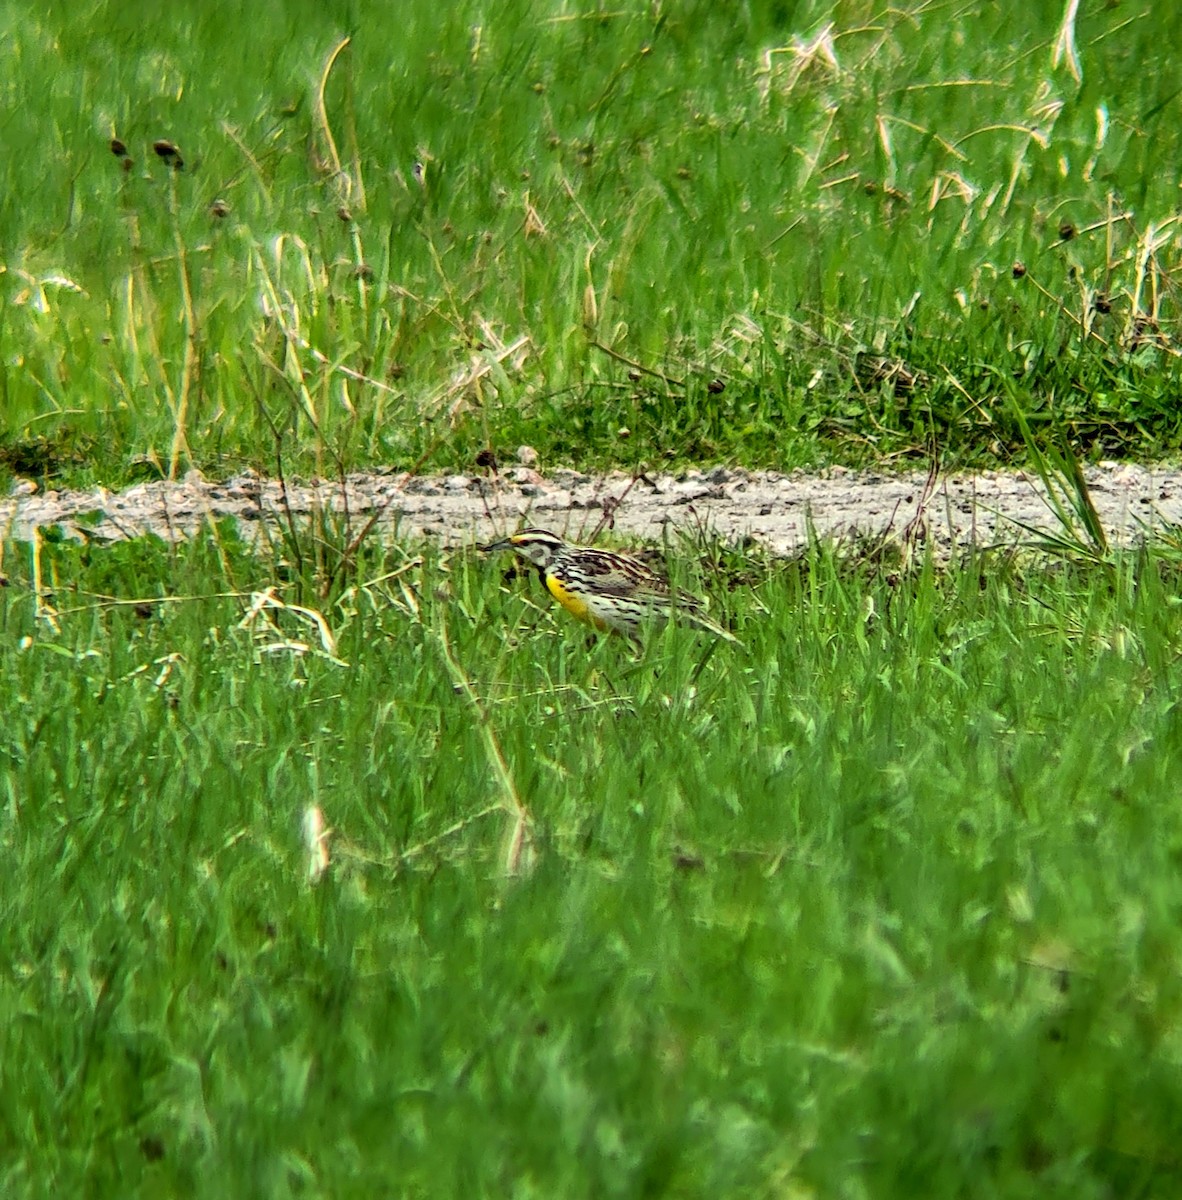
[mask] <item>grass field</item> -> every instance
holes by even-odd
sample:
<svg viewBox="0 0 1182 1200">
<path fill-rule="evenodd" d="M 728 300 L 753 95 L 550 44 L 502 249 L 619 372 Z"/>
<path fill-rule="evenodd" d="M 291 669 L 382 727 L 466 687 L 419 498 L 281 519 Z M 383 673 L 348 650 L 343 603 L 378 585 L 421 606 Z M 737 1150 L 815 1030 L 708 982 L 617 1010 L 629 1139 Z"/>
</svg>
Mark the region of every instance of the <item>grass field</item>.
<svg viewBox="0 0 1182 1200">
<path fill-rule="evenodd" d="M 330 520 L 250 546 L 228 525 L 179 543 L 0 543 L 0 1196 L 873 1198 L 1172 1197 L 1182 1191 L 1182 667 L 1182 539 L 1117 552 L 1091 527 L 1071 455 L 1176 453 L 1179 124 L 1175 60 L 1182 22 L 1169 5 L 1085 4 L 1071 26 L 1059 4 L 538 4 L 174 3 L 165 18 L 105 2 L 63 6 L 0 1 L 0 475 L 113 486 L 148 474 L 451 468 L 533 444 L 544 468 L 715 460 L 786 466 L 937 453 L 945 463 L 997 463 L 1016 452 L 1066 485 L 1058 558 L 983 552 L 942 565 L 872 547 L 812 546 L 791 562 L 699 537 L 666 547 L 674 580 L 705 593 L 742 648 L 674 627 L 633 646 L 586 635 L 500 558 L 353 537 Z M 327 822 L 330 863 L 316 880 L 305 822 L 313 809 Z"/>
<path fill-rule="evenodd" d="M 332 656 L 314 623 L 290 610 L 243 625 L 247 594 L 275 576 L 225 532 L 173 550 L 148 541 L 95 552 L 44 544 L 39 561 L 61 631 L 51 638 L 32 612 L 27 556 L 5 558 L 10 586 L 0 591 L 3 807 L 0 1184 L 3 1195 L 811 1196 L 1166 1196 L 1179 1187 L 1182 910 L 1177 566 L 1148 554 L 1093 568 L 1028 569 L 987 557 L 952 571 L 883 569 L 816 549 L 791 564 L 721 558 L 712 599 L 747 644 L 745 651 L 674 628 L 637 653 L 615 639 L 595 642 L 488 559 L 376 555 L 331 612 Z M 316 804 L 331 827 L 332 865 L 314 887 L 299 823 Z"/>
<path fill-rule="evenodd" d="M 60 6 L 4 1 L 0 21 L 9 66 L 3 83 L 5 151 L 0 171 L 2 467 L 15 474 L 113 481 L 198 467 L 216 476 L 247 466 L 274 469 L 278 441 L 290 466 L 327 473 L 374 463 L 448 468 L 532 443 L 546 465 L 718 460 L 782 466 L 940 451 L 961 462 L 1005 459 L 1019 442 L 1011 415 L 1016 403 L 1037 423 L 1057 422 L 1097 454 L 1178 450 L 1177 213 L 1182 153 L 1174 59 L 1182 17 L 1171 5 L 1085 4 L 1064 38 L 1062 0 L 1010 5 L 844 3 L 528 4 L 524 0 L 390 5 L 298 0 L 176 4 L 154 16 L 107 2 Z M 163 139 L 179 152 L 161 159 L 151 147 Z"/>
</svg>

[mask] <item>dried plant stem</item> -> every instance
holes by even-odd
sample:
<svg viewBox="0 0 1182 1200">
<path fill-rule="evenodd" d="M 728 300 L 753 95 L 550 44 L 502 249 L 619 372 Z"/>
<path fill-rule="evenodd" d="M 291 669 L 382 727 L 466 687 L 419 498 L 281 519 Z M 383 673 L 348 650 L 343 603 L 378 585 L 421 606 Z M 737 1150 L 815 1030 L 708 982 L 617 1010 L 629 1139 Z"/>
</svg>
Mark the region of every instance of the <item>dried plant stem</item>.
<svg viewBox="0 0 1182 1200">
<path fill-rule="evenodd" d="M 41 555 L 42 539 L 39 528 L 34 528 L 30 544 L 32 577 L 36 619 L 45 622 L 55 634 L 60 632 L 60 626 L 57 619 L 57 614 L 51 603 L 43 583 L 41 564 Z"/>
<path fill-rule="evenodd" d="M 168 477 L 175 480 L 182 455 L 189 456 L 186 432 L 191 388 L 197 360 L 196 350 L 198 331 L 192 295 L 187 254 L 179 223 L 175 171 L 170 180 L 170 206 L 178 259 L 178 268 L 186 335 L 179 390 L 173 410 L 174 430 L 169 459 Z"/>
<path fill-rule="evenodd" d="M 328 80 L 332 70 L 339 56 L 350 45 L 351 37 L 347 36 L 340 40 L 328 55 L 318 83 L 316 95 L 316 115 L 335 177 L 339 181 L 344 183 L 344 201 L 352 200 L 354 180 L 342 168 L 340 157 L 328 118 L 325 97 Z"/>
<path fill-rule="evenodd" d="M 669 385 L 680 387 L 685 387 L 685 381 L 644 365 L 621 354 L 595 339 L 588 339 L 588 344 L 594 349 L 640 373 L 660 380 Z"/>
<path fill-rule="evenodd" d="M 473 709 L 485 743 L 489 764 L 501 790 L 503 799 L 502 806 L 513 820 L 505 856 L 505 872 L 514 876 L 529 867 L 531 841 L 529 833 L 531 817 L 518 792 L 511 772 L 488 715 L 475 690 L 453 653 L 448 635 L 445 617 L 441 616 L 437 628 L 444 657 L 455 685 L 465 695 Z"/>
</svg>

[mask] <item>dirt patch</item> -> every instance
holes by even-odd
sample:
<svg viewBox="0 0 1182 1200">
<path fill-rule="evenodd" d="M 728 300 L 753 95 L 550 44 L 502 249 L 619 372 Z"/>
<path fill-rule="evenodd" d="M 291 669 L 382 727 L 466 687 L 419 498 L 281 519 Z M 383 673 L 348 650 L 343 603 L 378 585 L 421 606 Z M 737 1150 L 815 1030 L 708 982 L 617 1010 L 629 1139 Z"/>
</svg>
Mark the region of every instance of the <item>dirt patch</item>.
<svg viewBox="0 0 1182 1200">
<path fill-rule="evenodd" d="M 389 474 L 357 474 L 339 482 L 280 483 L 248 474 L 215 484 L 192 474 L 182 482 L 142 484 L 117 493 L 104 490 L 36 492 L 21 483 L 0 504 L 0 534 L 26 540 L 37 527 L 59 526 L 66 535 L 107 541 L 153 533 L 165 538 L 188 537 L 206 520 L 235 517 L 245 532 L 292 517 L 305 520 L 319 510 L 353 517 L 355 530 L 377 513 L 377 536 L 432 537 L 457 546 L 526 524 L 544 526 L 577 540 L 588 535 L 608 513 L 617 532 L 657 542 L 666 528 L 706 528 L 727 539 L 753 537 L 777 553 L 790 553 L 806 541 L 812 528 L 820 537 L 901 532 L 919 516 L 926 537 L 944 553 L 957 545 L 1007 543 L 1024 539 L 1023 524 L 1055 531 L 1057 524 L 1038 481 L 1021 473 L 991 472 L 940 476 L 929 489 L 923 474 L 891 475 L 834 468 L 822 474 L 756 472 L 723 468 L 632 478 L 623 474 L 596 476 L 560 470 L 545 476 L 521 466 L 493 476 L 414 477 Z M 1110 539 L 1125 542 L 1164 526 L 1182 524 L 1182 470 L 1107 463 L 1086 470 L 1091 494 Z"/>
</svg>

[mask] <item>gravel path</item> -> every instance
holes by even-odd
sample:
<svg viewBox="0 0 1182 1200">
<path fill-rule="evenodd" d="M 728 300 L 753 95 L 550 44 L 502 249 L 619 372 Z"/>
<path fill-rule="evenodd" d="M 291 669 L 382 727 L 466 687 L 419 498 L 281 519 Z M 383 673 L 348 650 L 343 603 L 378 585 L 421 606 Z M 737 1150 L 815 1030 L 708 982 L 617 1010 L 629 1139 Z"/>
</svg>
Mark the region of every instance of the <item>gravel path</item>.
<svg viewBox="0 0 1182 1200">
<path fill-rule="evenodd" d="M 1020 473 L 991 472 L 939 476 L 924 501 L 926 478 L 921 474 L 891 475 L 834 468 L 821 474 L 760 472 L 719 468 L 643 477 L 633 484 L 626 474 L 595 476 L 560 470 L 544 476 L 528 467 L 515 467 L 495 477 L 358 474 L 340 482 L 289 483 L 286 504 L 279 483 L 249 474 L 212 484 L 193 474 L 181 482 L 140 484 L 124 491 L 38 491 L 21 482 L 0 503 L 0 536 L 28 539 L 35 527 L 59 526 L 69 535 L 109 541 L 151 532 L 167 538 L 191 535 L 208 518 L 236 517 L 245 534 L 262 522 L 278 522 L 287 511 L 304 518 L 321 507 L 352 514 L 356 530 L 377 512 L 379 534 L 436 537 L 453 546 L 532 523 L 578 539 L 603 519 L 605 506 L 614 512 L 616 531 L 658 541 L 664 527 L 706 527 L 727 538 L 755 537 L 777 553 L 790 553 L 806 540 L 810 524 L 821 537 L 903 530 L 923 510 L 928 537 L 945 553 L 955 545 L 1013 542 L 1025 537 L 1019 522 L 1053 530 L 1057 525 L 1034 477 Z M 1111 539 L 1128 542 L 1147 530 L 1182 524 L 1182 470 L 1106 462 L 1085 471 L 1094 501 Z"/>
</svg>

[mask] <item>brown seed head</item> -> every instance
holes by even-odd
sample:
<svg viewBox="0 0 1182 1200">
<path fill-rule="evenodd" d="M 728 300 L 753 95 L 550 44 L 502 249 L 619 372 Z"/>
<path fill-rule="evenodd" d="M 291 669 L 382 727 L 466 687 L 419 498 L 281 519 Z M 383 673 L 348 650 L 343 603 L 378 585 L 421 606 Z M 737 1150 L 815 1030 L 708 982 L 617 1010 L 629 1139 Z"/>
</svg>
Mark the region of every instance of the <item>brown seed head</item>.
<svg viewBox="0 0 1182 1200">
<path fill-rule="evenodd" d="M 183 168 L 184 163 L 179 150 L 175 144 L 165 139 L 159 139 L 153 142 L 153 149 L 157 156 L 174 169 L 179 170 Z"/>
</svg>

